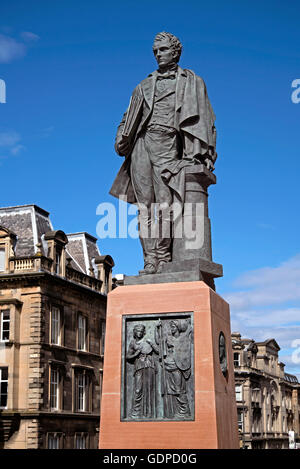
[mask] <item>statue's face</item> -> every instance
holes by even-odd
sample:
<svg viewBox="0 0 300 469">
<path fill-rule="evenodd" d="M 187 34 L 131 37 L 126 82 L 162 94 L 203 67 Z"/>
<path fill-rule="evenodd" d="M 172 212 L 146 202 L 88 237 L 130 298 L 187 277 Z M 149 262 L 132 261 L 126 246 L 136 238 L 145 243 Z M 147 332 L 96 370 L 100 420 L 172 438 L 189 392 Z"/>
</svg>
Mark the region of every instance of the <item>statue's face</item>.
<svg viewBox="0 0 300 469">
<path fill-rule="evenodd" d="M 143 328 L 137 328 L 136 330 L 135 328 L 134 334 L 137 339 L 139 339 L 143 338 L 144 334 L 144 332 L 145 332 Z"/>
<path fill-rule="evenodd" d="M 220 356 L 224 357 L 226 353 L 225 345 L 225 341 L 223 336 L 222 338 L 221 336 L 219 344 Z"/>
<path fill-rule="evenodd" d="M 177 327 L 176 323 L 172 322 L 170 324 L 170 329 L 172 334 L 174 334 L 178 331 L 178 327 Z"/>
<path fill-rule="evenodd" d="M 155 41 L 153 47 L 153 51 L 159 67 L 165 67 L 167 66 L 174 61 L 173 49 L 172 48 L 169 39 L 164 39 L 166 40 Z"/>
</svg>

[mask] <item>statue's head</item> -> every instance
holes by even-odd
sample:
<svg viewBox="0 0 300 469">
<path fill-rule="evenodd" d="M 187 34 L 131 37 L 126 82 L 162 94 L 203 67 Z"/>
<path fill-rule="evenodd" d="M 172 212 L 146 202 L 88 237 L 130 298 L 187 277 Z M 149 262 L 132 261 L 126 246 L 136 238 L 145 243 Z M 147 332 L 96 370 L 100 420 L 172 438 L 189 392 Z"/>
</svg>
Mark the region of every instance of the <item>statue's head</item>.
<svg viewBox="0 0 300 469">
<path fill-rule="evenodd" d="M 220 333 L 219 340 L 219 344 L 220 358 L 222 355 L 222 357 L 226 355 L 226 351 L 225 338 L 223 334 L 224 333 Z"/>
<path fill-rule="evenodd" d="M 170 324 L 170 329 L 172 334 L 174 334 L 178 331 L 179 333 L 184 332 L 188 329 L 188 321 L 185 319 L 174 319 L 176 320 L 171 320 L 169 324 Z"/>
<path fill-rule="evenodd" d="M 182 45 L 178 38 L 170 33 L 166 32 L 161 32 L 156 35 L 154 41 L 153 47 L 153 51 L 159 67 L 164 68 L 174 63 L 174 64 L 179 62 L 180 57 L 182 49 Z"/>
<path fill-rule="evenodd" d="M 135 325 L 133 329 L 133 334 L 134 338 L 136 338 L 141 339 L 145 334 L 145 326 L 141 324 L 142 325 Z"/>
</svg>

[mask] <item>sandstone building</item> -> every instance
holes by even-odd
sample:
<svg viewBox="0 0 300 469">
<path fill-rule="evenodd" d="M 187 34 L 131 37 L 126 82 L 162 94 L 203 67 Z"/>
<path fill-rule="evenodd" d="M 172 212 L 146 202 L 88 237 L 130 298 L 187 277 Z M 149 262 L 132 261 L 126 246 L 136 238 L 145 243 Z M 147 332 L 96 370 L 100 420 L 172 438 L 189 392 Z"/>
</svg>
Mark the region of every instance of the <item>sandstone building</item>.
<svg viewBox="0 0 300 469">
<path fill-rule="evenodd" d="M 238 417 L 240 440 L 241 447 L 253 449 L 289 448 L 289 432 L 295 432 L 295 436 L 299 435 L 300 401 L 300 384 L 295 376 L 285 373 L 284 369 L 285 365 L 278 360 L 278 354 L 280 347 L 274 339 L 270 339 L 263 342 L 256 342 L 251 339 L 242 339 L 240 333 L 233 333 L 232 338 Z"/>
<path fill-rule="evenodd" d="M 97 448 L 99 437 L 99 423 L 106 309 L 106 296 L 111 287 L 111 271 L 114 264 L 111 256 L 101 256 L 94 237 L 86 233 L 65 234 L 62 230 L 54 231 L 47 211 L 34 205 L 0 208 L 0 448 Z"/>
</svg>

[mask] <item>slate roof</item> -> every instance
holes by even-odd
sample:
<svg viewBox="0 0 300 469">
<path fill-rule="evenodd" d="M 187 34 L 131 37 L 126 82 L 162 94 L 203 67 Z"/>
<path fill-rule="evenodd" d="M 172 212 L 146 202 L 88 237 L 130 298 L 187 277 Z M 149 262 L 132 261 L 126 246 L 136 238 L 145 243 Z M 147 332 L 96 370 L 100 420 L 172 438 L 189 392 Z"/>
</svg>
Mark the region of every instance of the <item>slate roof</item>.
<svg viewBox="0 0 300 469">
<path fill-rule="evenodd" d="M 66 247 L 67 255 L 69 254 L 77 264 L 77 270 L 81 270 L 89 275 L 90 266 L 95 269 L 95 265 L 93 261 L 94 258 L 100 256 L 100 252 L 96 243 L 97 239 L 85 232 L 81 232 L 77 233 L 72 233 L 67 235 L 69 241 Z"/>
<path fill-rule="evenodd" d="M 284 379 L 289 382 L 291 383 L 298 384 L 299 384 L 299 382 L 297 376 L 287 373 L 284 374 Z"/>
<path fill-rule="evenodd" d="M 12 207 L 0 207 L 0 225 L 8 229 L 17 235 L 17 240 L 15 248 L 15 253 L 17 257 L 29 257 L 35 254 L 37 250 L 36 244 L 42 243 L 42 252 L 47 257 L 47 243 L 44 239 L 44 235 L 49 232 L 54 230 L 49 215 L 49 213 L 36 205 L 32 204 Z M 97 245 L 97 239 L 86 232 L 75 233 L 67 234 L 68 242 L 66 246 L 66 258 L 71 257 L 71 267 L 88 275 L 92 266 L 95 270 L 95 274 L 97 274 L 97 269 L 92 259 L 101 255 Z"/>
<path fill-rule="evenodd" d="M 37 250 L 36 244 L 40 243 L 42 240 L 42 236 L 44 233 L 53 229 L 48 212 L 35 205 L 22 205 L 24 206 L 6 207 L 0 207 L 0 225 L 14 232 L 17 236 L 17 241 L 15 251 L 16 256 L 31 256 L 35 254 Z"/>
</svg>

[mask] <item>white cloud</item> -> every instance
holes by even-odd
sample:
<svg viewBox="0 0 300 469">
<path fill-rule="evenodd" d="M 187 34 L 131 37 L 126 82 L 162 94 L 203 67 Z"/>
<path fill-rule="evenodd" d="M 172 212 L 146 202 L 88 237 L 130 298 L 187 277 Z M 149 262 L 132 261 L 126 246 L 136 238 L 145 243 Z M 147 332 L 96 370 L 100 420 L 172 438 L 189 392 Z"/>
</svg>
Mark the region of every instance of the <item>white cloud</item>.
<svg viewBox="0 0 300 469">
<path fill-rule="evenodd" d="M 19 41 L 12 37 L 4 34 L 0 34 L 0 63 L 8 63 L 14 60 L 18 59 L 22 57 L 26 54 L 27 48 L 27 44 L 37 41 L 39 38 L 39 36 L 31 32 L 22 32 L 21 36 L 24 42 Z"/>
<path fill-rule="evenodd" d="M 246 325 L 250 327 L 264 327 L 272 324 L 273 328 L 280 325 L 296 323 L 300 321 L 300 307 L 290 308 L 269 310 L 265 309 L 262 315 L 262 310 L 251 310 L 239 312 L 234 309 L 236 319 L 238 319 Z"/>
<path fill-rule="evenodd" d="M 8 131 L 6 132 L 0 132 L 0 146 L 2 151 L 7 151 L 14 156 L 19 154 L 21 151 L 25 149 L 25 146 L 20 143 L 21 139 L 21 137 L 17 132 L 13 131 Z M 1 157 L 5 159 L 5 156 Z"/>
<path fill-rule="evenodd" d="M 23 149 L 25 149 L 24 145 L 20 144 L 17 145 L 13 147 L 12 147 L 10 151 L 12 155 L 16 155 L 20 153 Z"/>
<path fill-rule="evenodd" d="M 244 273 L 234 283 L 235 290 L 224 295 L 231 307 L 231 325 L 232 331 L 239 331 L 243 337 L 252 338 L 256 341 L 263 341 L 273 337 L 284 351 L 280 353 L 280 358 L 286 365 L 286 372 L 300 374 L 300 364 L 293 363 L 291 359 L 292 351 L 292 344 L 295 339 L 300 339 L 300 253 L 275 267 L 266 267 Z M 286 354 L 286 349 L 291 349 L 290 356 Z"/>
<path fill-rule="evenodd" d="M 265 284 L 274 284 L 274 281 L 278 282 L 284 280 L 300 280 L 300 254 L 298 254 L 293 257 L 283 262 L 277 267 L 266 267 L 259 269 L 247 272 L 239 277 L 235 283 L 238 286 L 254 286 L 262 282 Z"/>
<path fill-rule="evenodd" d="M 234 284 L 237 287 L 243 287 L 243 291 L 233 292 L 228 294 L 224 297 L 235 309 L 246 310 L 250 307 L 264 306 L 278 304 L 288 301 L 300 300 L 300 253 L 292 258 L 284 262 L 279 266 L 274 268 L 270 267 L 263 268 L 251 271 L 244 274 L 237 279 Z M 252 288 L 249 291 L 244 288 Z"/>
<path fill-rule="evenodd" d="M 25 31 L 20 34 L 22 38 L 24 41 L 28 41 L 30 42 L 39 40 L 39 36 L 38 35 L 31 32 Z"/>
<path fill-rule="evenodd" d="M 286 365 L 289 365 L 291 367 L 295 367 L 295 362 L 294 364 L 293 357 L 292 352 L 288 354 L 287 353 L 281 354 L 280 360 Z"/>
<path fill-rule="evenodd" d="M 21 138 L 19 134 L 18 133 L 14 131 L 9 131 L 11 132 L 1 132 L 0 135 L 0 147 L 10 147 L 15 145 L 19 142 Z"/>
<path fill-rule="evenodd" d="M 267 326 L 261 327 L 250 327 L 241 323 L 234 323 L 239 327 L 233 328 L 232 326 L 232 331 L 239 331 L 243 337 L 251 338 L 258 342 L 264 341 L 273 337 L 277 342 L 281 349 L 291 348 L 294 340 L 300 338 L 300 325 L 290 326 L 273 327 L 271 323 Z"/>
<path fill-rule="evenodd" d="M 52 134 L 54 130 L 54 126 L 50 126 L 46 128 L 45 128 L 40 131 L 40 137 L 43 138 L 47 138 Z"/>
<path fill-rule="evenodd" d="M 15 40 L 15 39 L 5 35 L 1 34 L 0 35 L 0 63 L 8 63 L 16 59 L 20 58 L 24 56 L 26 52 L 26 46 L 22 43 Z"/>
</svg>

